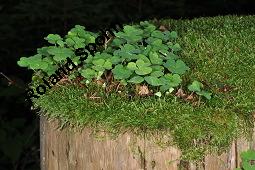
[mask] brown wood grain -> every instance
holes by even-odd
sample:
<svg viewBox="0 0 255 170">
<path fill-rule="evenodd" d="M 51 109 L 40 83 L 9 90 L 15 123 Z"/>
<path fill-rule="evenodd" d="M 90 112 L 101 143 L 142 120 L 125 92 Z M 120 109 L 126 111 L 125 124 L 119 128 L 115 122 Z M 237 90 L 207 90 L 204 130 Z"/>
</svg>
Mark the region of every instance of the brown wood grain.
<svg viewBox="0 0 255 170">
<path fill-rule="evenodd" d="M 61 130 L 57 129 L 58 125 L 57 121 L 48 121 L 43 117 L 41 117 L 40 128 L 41 166 L 41 170 L 177 170 L 181 168 L 184 170 L 232 170 L 240 165 L 241 160 L 239 154 L 243 151 L 249 149 L 255 149 L 255 134 L 253 135 L 253 139 L 250 141 L 246 141 L 243 137 L 233 142 L 228 152 L 221 155 L 222 156 L 210 155 L 206 156 L 203 163 L 197 164 L 187 162 L 180 160 L 181 151 L 174 147 L 162 148 L 155 144 L 154 139 L 143 136 L 138 137 L 130 132 L 128 132 L 113 139 L 107 136 L 101 139 L 97 139 L 89 128 L 85 128 L 80 132 L 69 131 L 66 127 Z"/>
</svg>

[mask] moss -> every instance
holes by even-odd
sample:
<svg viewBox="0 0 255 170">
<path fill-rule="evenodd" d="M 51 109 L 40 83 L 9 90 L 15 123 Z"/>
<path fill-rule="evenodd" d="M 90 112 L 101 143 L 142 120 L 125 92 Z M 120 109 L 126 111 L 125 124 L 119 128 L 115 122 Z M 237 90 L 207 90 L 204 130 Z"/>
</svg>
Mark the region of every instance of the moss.
<svg viewBox="0 0 255 170">
<path fill-rule="evenodd" d="M 158 23 L 178 32 L 180 37 L 177 42 L 182 46 L 183 50 L 181 55 L 183 59 L 191 69 L 185 76 L 186 82 L 197 79 L 202 82 L 213 92 L 213 99 L 206 101 L 202 100 L 199 106 L 195 106 L 171 96 L 159 99 L 155 97 L 140 98 L 136 98 L 129 99 L 114 93 L 107 95 L 98 86 L 92 86 L 89 88 L 81 88 L 75 85 L 61 86 L 56 87 L 35 101 L 35 104 L 41 108 L 41 113 L 52 119 L 57 118 L 61 120 L 63 124 L 67 124 L 73 127 L 82 127 L 86 125 L 96 128 L 102 128 L 114 133 L 120 133 L 128 129 L 135 131 L 142 131 L 146 130 L 148 137 L 158 132 L 162 132 L 171 135 L 173 139 L 169 139 L 170 143 L 178 146 L 182 151 L 184 160 L 197 160 L 202 158 L 205 154 L 212 153 L 221 153 L 227 149 L 233 140 L 241 135 L 248 137 L 251 133 L 253 126 L 253 115 L 255 103 L 255 54 L 254 50 L 255 46 L 255 16 L 221 16 L 212 18 L 202 18 L 190 20 L 164 20 Z M 98 99 L 90 99 L 85 95 L 92 91 L 96 91 Z"/>
</svg>

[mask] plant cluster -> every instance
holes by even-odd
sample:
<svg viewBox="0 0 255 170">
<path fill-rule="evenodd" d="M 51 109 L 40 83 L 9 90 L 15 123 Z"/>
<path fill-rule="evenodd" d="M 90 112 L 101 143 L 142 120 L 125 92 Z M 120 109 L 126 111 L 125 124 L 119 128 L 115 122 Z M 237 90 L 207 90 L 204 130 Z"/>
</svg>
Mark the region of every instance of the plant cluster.
<svg viewBox="0 0 255 170">
<path fill-rule="evenodd" d="M 69 76 L 64 78 L 49 91 L 34 102 L 34 107 L 42 108 L 39 113 L 45 115 L 50 119 L 58 118 L 62 126 L 75 127 L 91 126 L 92 129 L 102 129 L 114 133 L 124 133 L 128 128 L 133 132 L 138 132 L 146 130 L 146 135 L 158 131 L 171 136 L 164 144 L 168 146 L 175 144 L 182 152 L 182 160 L 199 160 L 207 154 L 215 153 L 219 154 L 227 151 L 233 140 L 241 136 L 247 137 L 252 134 L 254 119 L 254 87 L 255 79 L 254 74 L 250 74 L 255 68 L 255 62 L 253 53 L 254 37 L 251 33 L 254 26 L 254 16 L 241 17 L 223 16 L 225 17 L 205 18 L 190 20 L 169 20 L 161 21 L 158 25 L 161 30 L 155 29 L 163 33 L 167 31 L 160 28 L 178 31 L 178 37 L 170 40 L 173 44 L 179 43 L 183 50 L 173 52 L 177 56 L 174 60 L 182 59 L 190 69 L 183 74 L 178 74 L 182 80 L 178 87 L 174 87 L 177 91 L 175 95 L 164 96 L 158 100 L 158 96 L 144 97 L 136 96 L 131 98 L 123 98 L 123 94 L 127 95 L 126 90 L 133 90 L 128 87 L 147 87 L 160 97 L 160 86 L 152 86 L 145 80 L 141 83 L 136 84 L 129 81 L 135 74 L 140 64 L 136 63 L 138 59 L 126 60 L 117 64 L 112 63 L 111 69 L 105 68 L 108 64 L 107 60 L 113 57 L 117 59 L 122 58 L 120 55 L 126 44 L 135 45 L 125 42 L 118 46 L 114 45 L 119 32 L 115 32 L 110 40 L 94 56 L 89 55 L 86 61 L 79 69 L 73 71 Z M 205 93 L 205 89 L 210 89 L 214 95 L 209 101 L 203 102 L 197 107 L 193 106 L 200 101 L 191 104 L 177 99 L 179 96 L 185 99 L 194 97 L 198 99 L 196 95 Z M 129 62 L 134 62 L 137 69 L 133 71 L 129 78 L 124 79 L 116 79 L 115 66 L 121 64 L 127 71 Z M 105 72 L 100 76 L 83 77 L 82 70 L 89 68 L 94 72 L 99 73 L 96 69 L 103 68 Z M 166 59 L 164 54 L 161 50 L 156 52 L 163 60 L 164 74 L 176 74 L 165 68 Z M 95 61 L 96 55 L 109 55 L 100 67 Z M 152 33 L 149 38 L 142 38 L 136 45 L 147 47 Z M 116 93 L 107 93 L 107 88 L 116 89 Z M 46 74 L 41 70 L 35 70 L 37 75 Z M 146 31 L 141 25 L 131 26 Z M 145 55 L 151 63 L 149 67 L 153 66 L 149 55 Z M 143 75 L 136 75 L 144 78 L 152 74 Z M 118 88 L 118 84 L 128 84 Z M 192 91 L 187 96 L 187 90 Z M 122 35 L 126 33 L 123 28 Z M 158 137 L 161 142 L 165 140 Z M 162 45 L 168 43 L 163 41 Z M 172 48 L 167 51 L 172 52 Z"/>
<path fill-rule="evenodd" d="M 180 45 L 176 41 L 178 36 L 176 31 L 160 30 L 154 25 L 146 21 L 136 25 L 125 25 L 122 31 L 115 31 L 111 37 L 110 41 L 104 41 L 105 45 L 104 48 L 99 48 L 95 54 L 88 53 L 87 57 L 84 63 L 80 63 L 80 58 L 75 51 L 91 43 L 95 43 L 97 34 L 85 30 L 85 27 L 77 25 L 72 29 L 68 33 L 64 38 L 56 34 L 50 34 L 45 38 L 52 46 L 39 48 L 36 55 L 29 57 L 22 57 L 18 63 L 20 66 L 35 70 L 40 75 L 50 75 L 54 73 L 61 64 L 62 66 L 67 58 L 71 58 L 74 63 L 83 66 L 69 75 L 68 79 L 76 79 L 78 76 L 82 78 L 81 83 L 87 84 L 97 81 L 101 81 L 105 87 L 117 82 L 124 86 L 132 84 L 139 85 L 145 85 L 145 87 L 151 89 L 143 93 L 144 95 L 154 94 L 160 97 L 164 93 L 170 93 L 183 82 L 182 76 L 190 69 L 179 56 L 181 49 Z M 200 89 L 203 85 L 199 81 L 195 81 L 187 88 L 193 92 L 208 99 L 212 98 L 210 93 Z"/>
</svg>

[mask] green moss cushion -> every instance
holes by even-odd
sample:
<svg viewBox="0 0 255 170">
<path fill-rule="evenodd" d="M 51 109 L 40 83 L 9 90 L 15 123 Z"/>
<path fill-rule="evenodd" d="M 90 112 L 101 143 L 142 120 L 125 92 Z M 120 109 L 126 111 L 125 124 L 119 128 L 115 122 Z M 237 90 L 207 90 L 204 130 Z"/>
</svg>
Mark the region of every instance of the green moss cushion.
<svg viewBox="0 0 255 170">
<path fill-rule="evenodd" d="M 225 17 L 203 18 L 188 20 L 163 20 L 156 24 L 163 25 L 170 30 L 174 30 L 178 32 L 179 36 L 178 41 L 182 48 L 181 56 L 183 60 L 191 69 L 185 76 L 185 81 L 198 80 L 204 84 L 210 89 L 213 94 L 211 100 L 203 100 L 196 103 L 196 104 L 181 100 L 175 96 L 163 97 L 159 98 L 155 96 L 141 98 L 137 97 L 130 98 L 122 97 L 117 93 L 113 93 L 106 95 L 101 87 L 93 86 L 86 88 L 80 87 L 76 85 L 60 85 L 53 88 L 46 94 L 35 100 L 35 104 L 41 108 L 41 114 L 47 115 L 51 119 L 56 118 L 60 119 L 64 125 L 69 125 L 77 127 L 82 127 L 87 124 L 93 128 L 100 128 L 105 129 L 111 132 L 121 133 L 128 129 L 137 132 L 146 131 L 148 135 L 158 131 L 171 135 L 174 143 L 182 150 L 184 159 L 199 159 L 205 154 L 213 152 L 221 152 L 227 149 L 233 140 L 241 135 L 249 136 L 253 126 L 253 113 L 255 109 L 255 22 L 255 16 L 223 16 Z"/>
</svg>

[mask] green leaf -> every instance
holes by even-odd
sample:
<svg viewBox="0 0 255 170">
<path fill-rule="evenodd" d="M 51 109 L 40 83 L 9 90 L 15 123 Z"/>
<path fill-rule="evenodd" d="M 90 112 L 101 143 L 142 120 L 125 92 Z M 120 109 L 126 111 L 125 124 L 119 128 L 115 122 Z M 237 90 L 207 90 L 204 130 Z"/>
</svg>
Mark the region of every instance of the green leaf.
<svg viewBox="0 0 255 170">
<path fill-rule="evenodd" d="M 84 69 L 80 71 L 81 75 L 85 78 L 87 79 L 91 79 L 95 77 L 96 73 L 95 70 L 88 68 L 86 69 Z"/>
<path fill-rule="evenodd" d="M 209 101 L 211 98 L 212 93 L 207 92 L 202 90 L 203 91 L 198 91 L 196 92 L 198 95 L 206 97 Z"/>
<path fill-rule="evenodd" d="M 149 57 L 152 64 L 156 64 L 161 65 L 163 63 L 163 59 L 160 58 L 157 52 L 150 52 Z"/>
<path fill-rule="evenodd" d="M 144 65 L 149 66 L 151 65 L 149 58 L 142 54 L 138 54 L 138 57 L 137 58 L 144 61 L 144 63 L 147 63 Z"/>
<path fill-rule="evenodd" d="M 47 41 L 52 44 L 56 44 L 58 42 L 56 41 L 61 41 L 62 40 L 61 36 L 60 36 L 57 34 L 49 34 L 48 36 L 43 39 L 47 40 Z"/>
<path fill-rule="evenodd" d="M 104 68 L 108 70 L 112 69 L 112 64 L 110 60 L 106 60 L 103 66 Z"/>
<path fill-rule="evenodd" d="M 170 48 L 175 52 L 180 51 L 181 50 L 181 46 L 177 43 Z"/>
<path fill-rule="evenodd" d="M 71 58 L 74 54 L 74 53 L 71 49 L 67 48 L 53 47 L 49 49 L 48 48 L 48 53 L 52 55 L 54 55 L 53 58 L 56 61 L 62 61 L 69 57 Z"/>
<path fill-rule="evenodd" d="M 166 61 L 167 62 L 163 64 L 165 68 L 167 68 L 169 71 L 176 63 L 176 61 L 172 58 L 170 58 Z"/>
<path fill-rule="evenodd" d="M 136 49 L 135 46 L 134 46 L 130 44 L 125 44 L 122 48 L 125 52 L 129 52 L 132 53 L 132 51 Z"/>
<path fill-rule="evenodd" d="M 49 64 L 46 70 L 45 70 L 48 76 L 49 74 L 49 76 L 55 73 L 55 71 L 59 68 L 55 65 Z"/>
<path fill-rule="evenodd" d="M 176 31 L 172 31 L 170 34 L 170 38 L 172 39 L 176 39 L 178 36 L 178 35 Z"/>
<path fill-rule="evenodd" d="M 159 86 L 163 84 L 161 80 L 159 78 L 151 76 L 147 76 L 144 78 L 147 83 L 153 86 Z"/>
<path fill-rule="evenodd" d="M 112 71 L 115 79 L 127 79 L 131 76 L 132 72 L 132 71 L 123 67 L 123 65 L 119 64 L 120 65 L 116 65 L 114 69 Z"/>
<path fill-rule="evenodd" d="M 137 35 L 142 35 L 143 34 L 143 30 L 135 28 L 135 26 L 125 25 L 123 30 L 125 33 Z"/>
<path fill-rule="evenodd" d="M 150 67 L 144 66 L 142 66 L 137 69 L 139 70 L 135 70 L 135 73 L 139 75 L 143 75 L 150 74 L 152 72 L 152 68 Z"/>
<path fill-rule="evenodd" d="M 47 62 L 42 60 L 42 55 L 38 54 L 37 54 L 33 56 L 28 58 L 22 57 L 18 63 L 21 67 L 29 67 L 31 69 L 39 69 L 46 70 L 48 66 L 48 63 Z"/>
<path fill-rule="evenodd" d="M 114 46 L 118 46 L 118 47 L 125 43 L 126 41 L 123 39 L 119 38 L 115 38 L 112 42 L 113 47 Z"/>
<path fill-rule="evenodd" d="M 37 53 L 42 55 L 43 56 L 49 56 L 48 49 L 51 47 L 41 47 L 43 48 L 38 48 L 37 51 Z"/>
<path fill-rule="evenodd" d="M 72 39 L 74 42 L 75 43 L 74 46 L 75 49 L 81 48 L 85 48 L 85 39 L 77 37 L 73 37 Z"/>
<path fill-rule="evenodd" d="M 156 30 L 152 32 L 151 35 L 153 37 L 161 39 L 164 39 L 164 34 L 160 31 Z"/>
<path fill-rule="evenodd" d="M 165 58 L 168 59 L 175 59 L 173 60 L 179 59 L 178 55 L 175 54 L 171 52 L 169 52 L 166 56 Z"/>
<path fill-rule="evenodd" d="M 95 59 L 97 60 L 93 60 L 92 63 L 97 66 L 103 66 L 105 62 L 105 60 L 103 59 Z"/>
<path fill-rule="evenodd" d="M 169 90 L 170 93 L 170 89 L 171 90 L 174 88 L 172 87 L 168 84 L 166 84 L 161 86 L 160 87 L 160 91 L 164 92 L 168 90 Z M 161 78 L 161 80 L 162 80 L 162 79 Z"/>
<path fill-rule="evenodd" d="M 179 74 L 181 75 L 185 73 L 185 72 L 189 70 L 189 68 L 183 61 L 179 59 L 175 62 L 173 59 L 169 59 L 164 65 L 167 69 L 173 73 Z"/>
<path fill-rule="evenodd" d="M 138 68 L 137 69 L 136 63 L 132 62 L 129 62 L 127 66 L 128 69 L 133 70 L 137 70 Z"/>
<path fill-rule="evenodd" d="M 129 80 L 128 81 L 128 82 L 136 84 L 142 83 L 144 80 L 144 78 L 140 76 L 135 76 Z"/>
<path fill-rule="evenodd" d="M 65 41 L 65 42 L 69 47 L 73 47 L 75 45 L 75 41 L 71 38 L 67 38 Z"/>
<path fill-rule="evenodd" d="M 143 61 L 145 60 L 139 59 L 136 61 L 136 65 L 139 67 L 146 67 L 152 65 L 150 63 Z"/>
<path fill-rule="evenodd" d="M 60 47 L 64 47 L 65 44 L 66 43 L 61 40 L 59 40 L 56 42 Z"/>
<path fill-rule="evenodd" d="M 144 26 L 144 32 L 146 32 L 149 36 L 149 33 L 153 32 L 156 28 L 157 27 L 147 21 L 143 21 L 145 22 L 140 22 L 140 24 L 143 28 Z"/>
<path fill-rule="evenodd" d="M 142 54 L 146 56 L 148 56 L 152 48 L 152 46 L 151 45 L 147 45 L 144 49 Z"/>
<path fill-rule="evenodd" d="M 150 44 L 153 46 L 155 46 L 162 47 L 162 40 L 161 39 L 157 39 Z"/>
<path fill-rule="evenodd" d="M 105 68 L 103 66 L 99 65 L 93 65 L 92 68 L 93 69 L 97 71 L 102 71 L 100 72 L 105 71 Z"/>
<path fill-rule="evenodd" d="M 203 87 L 203 84 L 195 80 L 195 81 L 192 82 L 192 84 L 188 86 L 188 89 L 191 91 L 196 92 L 200 92 L 202 87 Z"/>
<path fill-rule="evenodd" d="M 182 81 L 181 77 L 177 74 L 165 74 L 167 75 L 163 75 L 165 76 L 160 78 L 164 83 L 165 84 L 171 87 L 177 87 Z"/>
<path fill-rule="evenodd" d="M 154 71 L 164 71 L 164 67 L 159 65 L 153 65 L 151 66 L 150 66 L 153 70 Z"/>
<path fill-rule="evenodd" d="M 40 69 L 44 70 L 47 69 L 48 65 L 48 63 L 43 61 L 39 61 L 41 62 L 33 62 L 29 64 L 31 65 L 29 65 L 31 69 Z"/>
<path fill-rule="evenodd" d="M 28 67 L 29 65 L 29 59 L 25 57 L 21 57 L 19 61 L 17 63 L 19 66 L 24 67 Z"/>
<path fill-rule="evenodd" d="M 243 161 L 246 161 L 255 160 L 255 150 L 248 150 L 246 151 L 241 153 L 241 157 Z"/>
<path fill-rule="evenodd" d="M 110 62 L 111 60 L 112 64 L 117 64 L 121 62 L 122 61 L 120 57 L 118 56 L 114 56 L 110 57 Z"/>
<path fill-rule="evenodd" d="M 136 26 L 125 25 L 123 31 L 125 32 L 121 32 L 115 33 L 115 35 L 116 37 L 125 39 L 128 43 L 132 43 L 142 40 L 143 29 L 142 31 L 141 29 L 134 27 Z"/>
<path fill-rule="evenodd" d="M 156 77 L 160 77 L 164 75 L 165 74 L 161 71 L 155 71 L 151 73 L 151 76 Z"/>
</svg>

